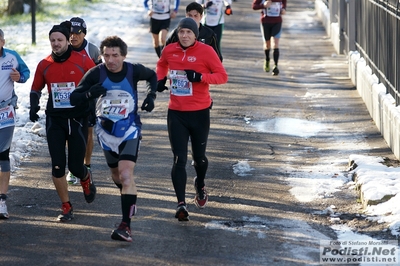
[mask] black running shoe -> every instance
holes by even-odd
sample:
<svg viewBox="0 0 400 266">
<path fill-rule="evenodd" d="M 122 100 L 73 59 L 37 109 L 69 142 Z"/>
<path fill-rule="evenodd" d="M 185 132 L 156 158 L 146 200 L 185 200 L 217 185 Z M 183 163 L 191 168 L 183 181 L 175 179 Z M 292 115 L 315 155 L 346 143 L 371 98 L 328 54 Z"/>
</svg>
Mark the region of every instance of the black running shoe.
<svg viewBox="0 0 400 266">
<path fill-rule="evenodd" d="M 183 203 L 178 205 L 177 210 L 175 216 L 178 220 L 179 221 L 189 221 L 189 213 L 188 213 L 186 204 Z"/>
<path fill-rule="evenodd" d="M 125 222 L 121 222 L 117 229 L 113 230 L 111 237 L 113 240 L 117 240 L 122 241 L 132 242 L 132 237 L 130 229 Z"/>
<path fill-rule="evenodd" d="M 83 181 L 82 179 L 80 182 L 83 189 L 85 199 L 87 203 L 90 203 L 94 201 L 96 193 L 96 188 L 93 182 L 92 178 L 92 174 L 90 170 L 88 172 L 89 177 L 85 180 Z"/>
<path fill-rule="evenodd" d="M 201 209 L 205 207 L 208 201 L 208 196 L 207 192 L 204 185 L 203 188 L 199 189 L 197 187 L 197 177 L 195 177 L 194 180 L 194 186 L 196 193 L 194 200 L 196 206 Z"/>
<path fill-rule="evenodd" d="M 276 76 L 277 75 L 279 74 L 279 70 L 277 66 L 278 65 L 275 65 L 272 71 L 272 75 Z"/>
<path fill-rule="evenodd" d="M 71 205 L 67 202 L 62 204 L 62 212 L 57 218 L 58 221 L 63 222 L 69 221 L 73 219 L 74 217 L 73 213 L 73 209 Z"/>
</svg>

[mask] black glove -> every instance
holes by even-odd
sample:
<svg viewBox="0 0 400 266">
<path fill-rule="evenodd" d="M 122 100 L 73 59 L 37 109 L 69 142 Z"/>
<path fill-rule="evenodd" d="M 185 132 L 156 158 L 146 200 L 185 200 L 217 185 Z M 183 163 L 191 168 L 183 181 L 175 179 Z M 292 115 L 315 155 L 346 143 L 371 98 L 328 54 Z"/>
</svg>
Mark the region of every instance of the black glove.
<svg viewBox="0 0 400 266">
<path fill-rule="evenodd" d="M 100 84 L 102 83 L 97 83 L 90 88 L 86 94 L 86 98 L 89 99 L 94 99 L 106 94 L 107 90 Z"/>
<path fill-rule="evenodd" d="M 191 70 L 183 70 L 186 72 L 187 78 L 190 82 L 200 82 L 201 80 L 202 74 L 199 73 L 195 71 Z"/>
<path fill-rule="evenodd" d="M 205 7 L 206 9 L 210 7 L 213 3 L 212 1 L 208 1 Z"/>
<path fill-rule="evenodd" d="M 32 122 L 34 122 L 38 121 L 39 117 L 37 114 L 37 113 L 40 109 L 39 102 L 39 96 L 35 93 L 31 93 L 30 96 L 30 106 L 29 117 Z"/>
<path fill-rule="evenodd" d="M 141 110 L 146 110 L 147 112 L 151 112 L 154 108 L 154 101 L 156 98 L 156 94 L 152 92 L 150 92 L 147 96 L 143 102 L 142 107 L 141 105 Z"/>
<path fill-rule="evenodd" d="M 33 108 L 32 107 L 30 108 L 29 117 L 32 122 L 35 122 L 39 120 L 39 117 L 37 113 L 40 109 L 40 107 L 38 106 Z"/>
<path fill-rule="evenodd" d="M 229 6 L 226 6 L 225 13 L 227 16 L 228 14 L 228 16 L 233 14 L 232 10 L 230 5 L 228 5 Z"/>
<path fill-rule="evenodd" d="M 158 81 L 157 86 L 157 91 L 159 92 L 163 92 L 164 90 L 168 90 L 168 87 L 165 85 L 167 80 L 167 77 L 164 77 L 164 79 Z"/>
</svg>

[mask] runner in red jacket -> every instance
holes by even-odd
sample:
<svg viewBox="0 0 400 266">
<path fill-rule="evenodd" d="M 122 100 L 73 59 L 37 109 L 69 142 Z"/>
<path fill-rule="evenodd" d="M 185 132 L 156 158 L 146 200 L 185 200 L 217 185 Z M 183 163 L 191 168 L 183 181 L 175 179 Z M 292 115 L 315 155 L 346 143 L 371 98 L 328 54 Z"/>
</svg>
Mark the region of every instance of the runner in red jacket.
<svg viewBox="0 0 400 266">
<path fill-rule="evenodd" d="M 186 168 L 189 137 L 192 145 L 191 149 L 195 170 L 197 175 L 194 180 L 195 190 L 196 190 L 195 203 L 197 207 L 204 208 L 207 203 L 208 199 L 204 181 L 208 165 L 208 161 L 205 155 L 210 125 L 210 111 L 212 104 L 209 88 L 209 84 L 222 84 L 227 82 L 228 76 L 218 56 L 211 46 L 197 41 L 199 31 L 196 22 L 191 18 L 183 18 L 177 26 L 179 42 L 171 44 L 165 47 L 157 64 L 158 92 L 168 89 L 165 85 L 168 72 L 170 76 L 170 97 L 167 121 L 169 137 L 174 159 L 171 176 L 177 199 L 178 205 L 175 217 L 180 221 L 188 221 L 189 217 L 185 197 L 187 178 Z"/>
<path fill-rule="evenodd" d="M 49 34 L 49 38 L 52 50 L 51 54 L 39 62 L 35 74 L 30 94 L 30 120 L 35 123 L 39 118 L 37 113 L 40 109 L 39 104 L 42 89 L 47 85 L 48 97 L 46 108 L 46 134 L 49 151 L 52 163 L 52 179 L 58 194 L 62 203 L 62 211 L 57 220 L 64 222 L 73 219 L 73 209 L 69 197 L 68 188 L 65 171 L 67 159 L 65 149 L 67 141 L 68 143 L 68 168 L 74 175 L 80 178 L 80 182 L 83 189 L 85 200 L 89 203 L 94 200 L 96 192 L 96 188 L 93 183 L 91 172 L 85 167 L 83 162 L 86 149 L 88 126 L 87 118 L 88 120 L 89 109 L 85 107 L 76 107 L 71 105 L 69 97 L 79 83 L 81 79 L 88 70 L 95 66 L 94 62 L 88 57 L 72 50 L 72 48 L 69 43 L 71 24 L 68 20 L 58 25 L 54 25 Z M 97 98 L 94 93 L 88 97 Z"/>
<path fill-rule="evenodd" d="M 279 40 L 281 35 L 282 29 L 282 17 L 286 12 L 286 0 L 253 0 L 252 6 L 253 10 L 261 10 L 261 30 L 264 42 L 264 51 L 265 55 L 264 66 L 264 71 L 269 73 L 270 69 L 270 50 L 273 49 L 273 59 L 275 64 L 271 74 L 275 75 L 279 75 L 278 62 L 280 53 L 279 48 Z"/>
</svg>

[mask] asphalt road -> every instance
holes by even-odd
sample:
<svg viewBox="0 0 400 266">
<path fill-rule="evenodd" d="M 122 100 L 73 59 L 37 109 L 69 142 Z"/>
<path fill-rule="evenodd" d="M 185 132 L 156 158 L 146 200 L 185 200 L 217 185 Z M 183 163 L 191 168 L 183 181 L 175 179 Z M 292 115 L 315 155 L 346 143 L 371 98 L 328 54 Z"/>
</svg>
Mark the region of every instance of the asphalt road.
<svg viewBox="0 0 400 266">
<path fill-rule="evenodd" d="M 299 203 L 289 192 L 290 187 L 284 179 L 293 169 L 300 172 L 326 158 L 338 156 L 345 158 L 351 153 L 393 156 L 374 125 L 360 97 L 348 78 L 346 56 L 337 55 L 313 9 L 312 1 L 290 0 L 281 40 L 280 75 L 275 77 L 263 71 L 263 52 L 259 24 L 259 12 L 251 10 L 251 2 L 238 0 L 232 4 L 233 15 L 226 18 L 222 47 L 223 60 L 229 76 L 229 83 L 211 88 L 214 104 L 208 148 L 209 168 L 206 182 L 211 197 L 207 208 L 199 211 L 189 199 L 190 222 L 179 222 L 174 217 L 176 201 L 170 177 L 172 158 L 166 130 L 167 93 L 158 94 L 155 111 L 142 114 L 143 139 L 135 173 L 138 185 L 138 212 L 132 223 L 133 243 L 112 241 L 109 234 L 121 220 L 119 191 L 112 182 L 101 151 L 96 143 L 92 166 L 97 191 L 96 200 L 90 204 L 85 203 L 80 186 L 71 186 L 71 198 L 75 212 L 75 219 L 68 223 L 58 223 L 56 219 L 61 205 L 51 182 L 50 160 L 46 146 L 40 146 L 35 155 L 22 163 L 11 183 L 8 202 L 10 219 L 0 221 L 0 265 L 270 265 L 319 265 L 319 239 L 335 239 L 336 235 L 330 227 L 311 217 L 310 213 L 323 207 L 323 203 Z M 303 137 L 259 131 L 253 124 L 278 118 L 292 118 L 327 124 L 327 130 L 313 136 Z M 154 68 L 157 59 L 149 35 L 141 37 L 142 47 L 130 47 L 128 59 Z M 233 166 L 244 159 L 251 163 L 252 169 L 249 175 L 241 176 L 234 173 Z M 187 199 L 194 198 L 192 178 L 196 174 L 188 164 L 188 176 Z M 182 1 L 180 10 L 182 15 L 189 1 Z M 343 144 L 353 144 L 352 150 L 340 149 Z M 144 99 L 144 87 L 140 95 Z"/>
</svg>

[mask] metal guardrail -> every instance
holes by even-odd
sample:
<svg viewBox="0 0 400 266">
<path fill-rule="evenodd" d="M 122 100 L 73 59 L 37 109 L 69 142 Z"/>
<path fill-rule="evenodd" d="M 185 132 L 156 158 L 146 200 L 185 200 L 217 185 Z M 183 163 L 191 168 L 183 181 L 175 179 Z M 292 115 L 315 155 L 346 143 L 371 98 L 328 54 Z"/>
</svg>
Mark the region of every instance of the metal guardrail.
<svg viewBox="0 0 400 266">
<path fill-rule="evenodd" d="M 398 0 L 371 0 L 367 1 L 356 1 L 355 13 L 357 26 L 356 39 L 356 48 L 365 59 L 379 79 L 386 87 L 388 91 L 396 100 L 396 105 L 400 105 L 400 96 L 399 92 L 400 78 L 399 72 L 400 70 L 400 52 L 398 49 L 400 42 L 400 13 Z"/>
<path fill-rule="evenodd" d="M 387 89 L 387 93 L 389 93 L 396 99 L 396 105 L 400 105 L 400 50 L 397 48 L 400 47 L 400 0 L 322 0 L 329 7 L 331 23 L 339 23 L 340 35 L 340 51 L 347 54 L 351 51 L 358 51 L 366 61 L 380 81 Z"/>
</svg>

